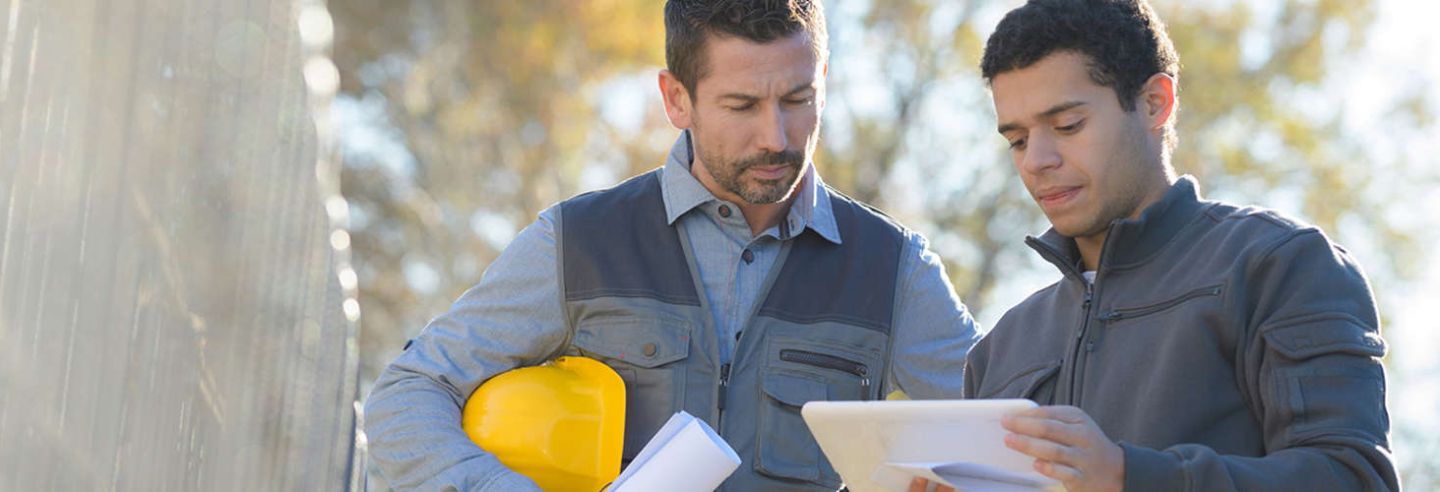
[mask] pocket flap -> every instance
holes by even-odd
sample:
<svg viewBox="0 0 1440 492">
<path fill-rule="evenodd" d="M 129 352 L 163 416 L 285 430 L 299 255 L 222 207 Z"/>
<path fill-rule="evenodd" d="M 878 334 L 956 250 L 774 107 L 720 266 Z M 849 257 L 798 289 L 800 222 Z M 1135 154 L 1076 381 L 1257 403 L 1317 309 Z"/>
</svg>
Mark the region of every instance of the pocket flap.
<svg viewBox="0 0 1440 492">
<path fill-rule="evenodd" d="M 689 349 L 690 324 L 677 318 L 646 319 L 642 318 L 622 318 L 587 321 L 578 328 L 573 343 L 584 351 L 606 358 L 622 361 L 643 368 L 652 368 L 687 358 Z"/>
<path fill-rule="evenodd" d="M 1382 357 L 1386 351 L 1385 343 L 1378 333 L 1365 327 L 1357 320 L 1347 317 L 1327 317 L 1318 319 L 1313 318 L 1269 330 L 1264 333 L 1265 341 L 1280 354 L 1293 360 L 1302 360 L 1333 353 L 1341 353 L 1372 357 Z"/>
<path fill-rule="evenodd" d="M 1044 383 L 1058 374 L 1063 361 L 1056 360 L 1045 362 L 1028 367 L 1019 371 L 1009 379 L 991 391 L 985 391 L 976 397 L 981 399 L 1002 398 L 1021 398 L 1036 399 L 1035 394 Z"/>
<path fill-rule="evenodd" d="M 763 391 L 772 398 L 788 406 L 799 407 L 810 401 L 825 401 L 827 397 L 827 387 L 825 382 L 795 375 L 780 373 L 773 373 L 765 376 L 763 383 Z"/>
</svg>

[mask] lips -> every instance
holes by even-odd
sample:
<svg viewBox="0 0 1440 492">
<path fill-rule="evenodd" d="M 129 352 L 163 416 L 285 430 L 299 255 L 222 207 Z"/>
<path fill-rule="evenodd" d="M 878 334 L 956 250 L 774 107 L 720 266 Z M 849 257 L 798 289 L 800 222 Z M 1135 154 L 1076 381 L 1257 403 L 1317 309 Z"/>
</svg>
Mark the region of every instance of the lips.
<svg viewBox="0 0 1440 492">
<path fill-rule="evenodd" d="M 757 178 L 762 179 L 771 180 L 784 178 L 788 173 L 792 166 L 783 164 L 778 165 L 764 166 L 750 166 L 747 170 L 753 173 Z"/>
<path fill-rule="evenodd" d="M 1050 187 L 1042 190 L 1034 195 L 1041 206 L 1047 207 L 1051 207 L 1063 204 L 1071 200 L 1078 194 L 1081 189 L 1079 186 L 1068 186 L 1064 187 Z"/>
</svg>

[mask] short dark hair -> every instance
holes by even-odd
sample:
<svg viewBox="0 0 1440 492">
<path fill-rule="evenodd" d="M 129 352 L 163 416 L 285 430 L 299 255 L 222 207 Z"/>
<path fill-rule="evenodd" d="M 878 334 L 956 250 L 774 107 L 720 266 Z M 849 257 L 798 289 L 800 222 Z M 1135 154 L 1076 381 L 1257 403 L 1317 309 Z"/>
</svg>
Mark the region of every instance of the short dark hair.
<svg viewBox="0 0 1440 492">
<path fill-rule="evenodd" d="M 1023 6 L 1008 13 L 988 39 L 981 64 L 981 73 L 988 83 L 999 74 L 1028 67 L 1053 53 L 1067 51 L 1084 55 L 1089 58 L 1089 76 L 1096 84 L 1112 88 L 1125 111 L 1135 111 L 1135 100 L 1145 82 L 1155 74 L 1162 72 L 1178 79 L 1179 59 L 1163 23 L 1146 0 L 1030 0 Z"/>
<path fill-rule="evenodd" d="M 667 69 L 688 89 L 693 100 L 698 81 L 706 75 L 707 63 L 705 48 L 708 36 L 736 36 L 758 43 L 766 43 L 801 32 L 808 33 L 818 59 L 824 60 L 827 54 L 828 38 L 823 9 L 820 0 L 667 0 L 665 7 L 666 49 Z"/>
</svg>

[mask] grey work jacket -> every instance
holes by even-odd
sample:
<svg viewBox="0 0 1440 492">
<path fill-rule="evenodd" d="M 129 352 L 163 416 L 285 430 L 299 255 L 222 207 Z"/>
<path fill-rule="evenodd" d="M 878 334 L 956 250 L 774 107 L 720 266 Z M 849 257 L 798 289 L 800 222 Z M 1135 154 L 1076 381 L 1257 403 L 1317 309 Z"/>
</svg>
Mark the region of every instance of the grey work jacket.
<svg viewBox="0 0 1440 492">
<path fill-rule="evenodd" d="M 624 460 L 629 461 L 672 414 L 682 409 L 710 423 L 744 460 L 721 490 L 837 490 L 841 479 L 825 458 L 798 412 L 805 402 L 820 400 L 863 400 L 879 398 L 879 378 L 886 373 L 899 261 L 906 239 L 903 230 L 882 215 L 839 194 L 830 193 L 836 221 L 846 242 L 836 245 L 807 230 L 785 245 L 768 282 L 770 286 L 738 339 L 732 363 L 721 365 L 709 309 L 701 292 L 687 236 L 666 222 L 658 171 L 636 177 L 609 190 L 582 195 L 562 203 L 559 232 L 564 304 L 575 353 L 597 358 L 616 370 L 626 382 L 627 402 Z"/>
<path fill-rule="evenodd" d="M 1350 256 L 1320 231 L 1270 211 L 1201 200 L 1190 177 L 1184 177 L 1136 220 L 1120 220 L 1110 226 L 1093 286 L 1083 278 L 1075 242 L 1052 231 L 1026 242 L 1060 270 L 1064 277 L 1012 308 L 973 350 L 966 365 L 966 396 L 973 398 L 1030 398 L 1042 404 L 1074 405 L 1086 411 L 1125 452 L 1125 491 L 1312 490 L 1395 490 L 1399 483 L 1388 445 L 1389 423 L 1384 401 L 1385 375 L 1380 359 L 1385 351 L 1372 295 L 1365 277 Z"/>
</svg>

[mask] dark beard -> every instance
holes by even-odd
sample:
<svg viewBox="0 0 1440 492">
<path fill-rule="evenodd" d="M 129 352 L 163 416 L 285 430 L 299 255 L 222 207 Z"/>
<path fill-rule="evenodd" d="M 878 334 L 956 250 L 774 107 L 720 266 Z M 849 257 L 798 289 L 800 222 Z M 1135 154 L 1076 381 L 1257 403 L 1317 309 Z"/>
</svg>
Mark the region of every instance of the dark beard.
<svg viewBox="0 0 1440 492">
<path fill-rule="evenodd" d="M 786 182 L 782 179 L 766 180 L 756 180 L 753 186 L 747 187 L 741 180 L 744 171 L 751 167 L 762 166 L 785 165 L 795 171 L 795 180 L 799 179 L 800 170 L 805 160 L 804 152 L 789 150 L 776 153 L 767 153 L 740 160 L 721 167 L 724 172 L 718 173 L 712 167 L 710 173 L 724 189 L 740 197 L 749 204 L 769 204 L 781 201 L 788 197 L 796 181 Z M 705 163 L 718 162 L 707 158 Z"/>
</svg>

